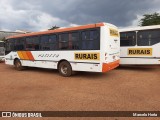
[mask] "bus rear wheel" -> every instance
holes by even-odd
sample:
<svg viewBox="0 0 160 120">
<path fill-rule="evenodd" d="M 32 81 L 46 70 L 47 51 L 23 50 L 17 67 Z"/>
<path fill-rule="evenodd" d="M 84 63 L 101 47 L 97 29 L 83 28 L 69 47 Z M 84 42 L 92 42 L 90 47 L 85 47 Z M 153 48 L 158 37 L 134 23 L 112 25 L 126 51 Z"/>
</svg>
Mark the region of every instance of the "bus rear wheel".
<svg viewBox="0 0 160 120">
<path fill-rule="evenodd" d="M 20 61 L 21 60 L 15 60 L 14 66 L 15 64 L 15 69 L 19 71 L 23 70 L 23 67 Z"/>
<path fill-rule="evenodd" d="M 72 68 L 70 64 L 66 61 L 64 61 L 60 63 L 58 69 L 60 74 L 65 77 L 68 77 L 72 75 Z"/>
</svg>

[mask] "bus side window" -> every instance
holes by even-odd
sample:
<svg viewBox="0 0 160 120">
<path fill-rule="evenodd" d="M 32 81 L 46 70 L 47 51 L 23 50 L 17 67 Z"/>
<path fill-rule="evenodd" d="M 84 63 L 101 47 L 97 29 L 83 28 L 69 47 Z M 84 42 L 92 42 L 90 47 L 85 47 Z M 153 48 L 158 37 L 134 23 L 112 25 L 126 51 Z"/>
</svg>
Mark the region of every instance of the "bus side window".
<svg viewBox="0 0 160 120">
<path fill-rule="evenodd" d="M 132 32 L 121 32 L 120 35 L 120 46 L 135 46 L 136 44 L 136 32 L 134 31 L 130 31 Z"/>
<path fill-rule="evenodd" d="M 9 42 L 9 48 L 12 52 L 12 49 L 14 51 L 15 50 L 14 47 L 15 43 L 15 39 L 11 39 Z"/>
<path fill-rule="evenodd" d="M 78 50 L 82 47 L 80 45 L 79 32 L 73 32 L 69 34 L 69 49 L 74 50 Z"/>
<path fill-rule="evenodd" d="M 85 31 L 83 32 L 82 33 L 82 50 L 87 50 L 88 49 L 88 45 L 87 40 L 89 40 L 89 31 Z"/>
<path fill-rule="evenodd" d="M 98 30 L 91 30 L 90 33 L 90 41 L 91 49 L 95 50 L 99 50 L 100 48 L 100 39 Z"/>
<path fill-rule="evenodd" d="M 152 45 L 156 45 L 154 44 L 160 43 L 160 29 L 156 29 L 151 31 L 150 30 L 149 36 L 151 46 Z"/>
<path fill-rule="evenodd" d="M 53 35 L 55 34 L 51 35 L 50 34 L 48 42 L 50 46 L 50 50 L 57 50 L 58 48 L 58 44 L 57 35 Z"/>
<path fill-rule="evenodd" d="M 69 48 L 69 34 L 67 33 L 63 33 L 59 35 L 59 49 L 64 50 L 70 49 Z"/>
<path fill-rule="evenodd" d="M 26 39 L 26 50 L 39 50 L 40 48 L 39 41 L 39 37 L 29 37 L 27 38 Z"/>
<path fill-rule="evenodd" d="M 16 40 L 15 38 L 15 43 L 14 50 L 19 51 L 20 50 L 24 50 L 25 38 L 17 38 Z"/>
<path fill-rule="evenodd" d="M 57 36 L 55 35 L 45 35 L 41 36 L 41 50 L 57 50 L 58 49 L 58 45 Z"/>
<path fill-rule="evenodd" d="M 49 46 L 48 45 L 48 38 L 50 38 L 46 35 L 42 36 L 40 38 L 41 43 L 40 41 L 41 45 L 39 46 L 41 46 L 41 50 L 50 50 Z"/>
<path fill-rule="evenodd" d="M 34 50 L 32 44 L 33 44 L 32 39 L 33 38 L 30 37 L 26 38 L 26 50 Z"/>
<path fill-rule="evenodd" d="M 137 36 L 137 45 L 140 46 L 150 46 L 151 44 L 150 40 L 151 40 L 149 36 L 152 36 L 150 35 L 149 35 L 149 31 L 143 30 L 142 31 L 138 31 Z"/>
<path fill-rule="evenodd" d="M 33 46 L 35 50 L 40 50 L 40 42 L 39 37 L 33 37 Z"/>
<path fill-rule="evenodd" d="M 99 36 L 98 31 L 96 30 L 89 30 L 91 31 L 87 30 L 89 31 L 83 31 L 81 35 L 82 35 L 82 50 L 99 50 L 100 48 L 100 40 L 98 36 Z"/>
<path fill-rule="evenodd" d="M 150 30 L 146 30 L 138 32 L 138 42 L 139 44 L 137 45 L 142 46 L 149 46 L 154 45 L 158 43 L 160 43 L 160 29 L 154 29 Z"/>
<path fill-rule="evenodd" d="M 15 44 L 14 39 L 8 39 L 6 43 L 6 46 L 5 47 L 7 52 L 12 51 L 14 51 L 14 46 Z"/>
</svg>

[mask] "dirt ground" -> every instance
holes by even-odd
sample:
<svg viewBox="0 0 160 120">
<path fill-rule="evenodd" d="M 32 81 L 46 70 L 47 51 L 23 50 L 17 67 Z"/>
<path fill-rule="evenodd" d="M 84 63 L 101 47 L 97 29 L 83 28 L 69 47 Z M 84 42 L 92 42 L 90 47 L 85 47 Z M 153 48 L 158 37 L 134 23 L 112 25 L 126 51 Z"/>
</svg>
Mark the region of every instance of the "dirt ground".
<svg viewBox="0 0 160 120">
<path fill-rule="evenodd" d="M 13 66 L 9 66 L 4 64 L 5 63 L 0 63 L 0 111 L 5 111 L 9 110 L 16 111 L 156 111 L 160 110 L 160 66 L 152 67 L 130 67 L 128 66 L 124 67 L 120 67 L 107 73 L 97 73 L 79 72 L 69 78 L 61 77 L 57 71 L 53 70 L 34 68 L 29 68 L 23 71 L 16 71 Z M 122 118 L 111 118 L 117 120 L 122 120 Z"/>
</svg>

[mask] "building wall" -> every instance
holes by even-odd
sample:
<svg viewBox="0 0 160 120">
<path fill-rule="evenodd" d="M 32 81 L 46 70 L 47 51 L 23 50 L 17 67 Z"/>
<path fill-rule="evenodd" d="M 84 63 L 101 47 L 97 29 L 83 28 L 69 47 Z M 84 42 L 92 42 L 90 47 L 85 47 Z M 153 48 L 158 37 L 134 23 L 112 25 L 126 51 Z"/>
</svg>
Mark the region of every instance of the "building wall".
<svg viewBox="0 0 160 120">
<path fill-rule="evenodd" d="M 15 35 L 20 34 L 24 34 L 20 32 L 12 32 L 4 31 L 0 31 L 0 40 L 4 39 L 3 38 Z"/>
</svg>

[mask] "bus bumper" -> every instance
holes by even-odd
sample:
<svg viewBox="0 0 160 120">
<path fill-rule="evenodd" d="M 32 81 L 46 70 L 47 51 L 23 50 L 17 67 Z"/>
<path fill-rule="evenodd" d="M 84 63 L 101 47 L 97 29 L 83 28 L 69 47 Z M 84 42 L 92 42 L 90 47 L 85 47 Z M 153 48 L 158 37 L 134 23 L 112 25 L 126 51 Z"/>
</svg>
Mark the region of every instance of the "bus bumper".
<svg viewBox="0 0 160 120">
<path fill-rule="evenodd" d="M 102 70 L 102 72 L 106 72 L 111 70 L 119 66 L 120 62 L 120 60 L 115 61 L 110 63 L 103 63 Z"/>
</svg>

